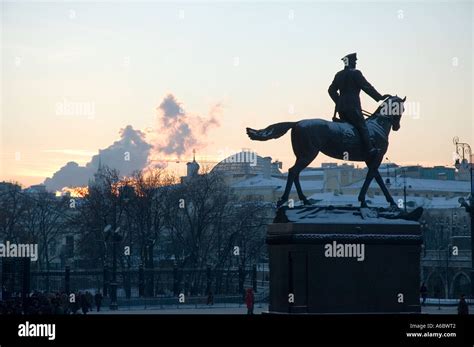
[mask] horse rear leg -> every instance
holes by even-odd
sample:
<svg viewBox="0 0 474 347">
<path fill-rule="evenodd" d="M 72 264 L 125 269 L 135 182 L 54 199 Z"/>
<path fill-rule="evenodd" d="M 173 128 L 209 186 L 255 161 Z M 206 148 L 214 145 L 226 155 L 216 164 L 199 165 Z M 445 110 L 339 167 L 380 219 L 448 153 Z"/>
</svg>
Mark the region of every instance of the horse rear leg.
<svg viewBox="0 0 474 347">
<path fill-rule="evenodd" d="M 303 160 L 301 161 L 301 165 L 298 166 L 298 170 L 295 177 L 294 181 L 297 193 L 300 200 L 301 201 L 303 201 L 304 205 L 310 205 L 310 203 L 304 194 L 302 190 L 299 178 L 301 171 L 309 165 L 314 159 L 317 155 L 319 153 L 316 153 L 313 157 L 312 159 L 308 160 L 309 161 Z"/>
<path fill-rule="evenodd" d="M 293 184 L 294 183 L 297 190 L 298 195 L 301 200 L 308 202 L 302 191 L 301 186 L 299 182 L 299 175 L 301 171 L 305 168 L 313 161 L 317 154 L 317 152 L 310 157 L 298 157 L 293 167 L 288 170 L 288 176 L 286 185 L 284 193 L 280 199 L 277 203 L 277 207 L 281 206 L 281 205 L 287 201 Z"/>
</svg>

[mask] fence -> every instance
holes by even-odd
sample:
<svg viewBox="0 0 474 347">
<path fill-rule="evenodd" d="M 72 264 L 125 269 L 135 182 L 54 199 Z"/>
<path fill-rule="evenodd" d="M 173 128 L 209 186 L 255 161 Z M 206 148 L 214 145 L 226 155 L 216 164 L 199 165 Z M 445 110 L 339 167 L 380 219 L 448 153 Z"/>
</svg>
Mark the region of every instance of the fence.
<svg viewBox="0 0 474 347">
<path fill-rule="evenodd" d="M 256 267 L 224 269 L 212 269 L 208 267 L 203 269 L 187 268 L 164 268 L 146 269 L 141 266 L 137 269 L 121 269 L 116 272 L 117 298 L 158 297 L 167 297 L 182 294 L 189 296 L 207 296 L 209 292 L 218 295 L 241 295 L 246 287 L 252 287 L 255 292 L 261 291 L 263 281 L 257 282 L 257 276 Z M 109 268 L 90 270 L 72 270 L 67 267 L 63 270 L 45 271 L 30 271 L 29 280 L 29 291 L 56 292 L 68 292 L 89 291 L 93 293 L 100 291 L 104 296 L 108 295 L 110 285 L 113 281 L 113 273 Z M 15 288 L 6 288 L 11 290 Z"/>
</svg>

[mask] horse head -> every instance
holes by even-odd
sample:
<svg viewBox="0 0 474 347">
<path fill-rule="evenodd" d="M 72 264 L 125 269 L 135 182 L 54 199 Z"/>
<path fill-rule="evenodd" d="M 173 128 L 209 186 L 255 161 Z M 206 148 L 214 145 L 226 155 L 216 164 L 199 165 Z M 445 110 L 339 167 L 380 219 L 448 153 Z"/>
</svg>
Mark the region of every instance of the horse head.
<svg viewBox="0 0 474 347">
<path fill-rule="evenodd" d="M 392 130 L 397 131 L 400 129 L 400 123 L 401 117 L 404 111 L 404 103 L 406 100 L 406 96 L 402 99 L 396 95 L 388 98 L 380 105 L 376 112 L 376 114 L 384 117 L 388 117 L 391 122 Z"/>
</svg>

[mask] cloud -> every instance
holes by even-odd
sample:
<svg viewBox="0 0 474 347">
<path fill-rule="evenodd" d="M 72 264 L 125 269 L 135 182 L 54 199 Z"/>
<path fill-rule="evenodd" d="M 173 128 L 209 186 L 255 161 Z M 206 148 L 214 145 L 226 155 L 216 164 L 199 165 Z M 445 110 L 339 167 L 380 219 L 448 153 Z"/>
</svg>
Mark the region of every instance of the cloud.
<svg viewBox="0 0 474 347">
<path fill-rule="evenodd" d="M 54 191 L 59 190 L 64 187 L 69 186 L 83 186 L 87 184 L 89 178 L 91 178 L 93 173 L 88 168 L 80 166 L 75 162 L 69 162 L 55 173 L 52 178 L 47 178 L 44 182 L 47 190 Z"/>
<path fill-rule="evenodd" d="M 173 94 L 169 94 L 163 100 L 157 109 L 158 113 L 158 144 L 153 147 L 158 157 L 160 154 L 171 155 L 176 155 L 178 158 L 185 154 L 187 154 L 197 147 L 203 147 L 205 139 L 203 137 L 211 127 L 220 125 L 217 118 L 222 113 L 222 106 L 220 103 L 213 106 L 209 113 L 209 117 L 205 118 L 187 113 Z"/>
<path fill-rule="evenodd" d="M 147 166 L 148 158 L 152 146 L 144 140 L 144 133 L 128 125 L 124 128 L 120 130 L 120 136 L 121 138 L 105 149 L 99 150 L 99 154 L 94 155 L 91 159 L 85 166 L 81 166 L 74 162 L 69 162 L 54 174 L 51 178 L 47 178 L 44 182 L 48 190 L 53 191 L 59 190 L 64 187 L 83 186 L 87 184 L 99 167 L 99 161 L 103 166 L 107 166 L 118 170 L 121 175 L 130 175 L 133 171 L 142 169 Z"/>
<path fill-rule="evenodd" d="M 163 125 L 167 126 L 175 122 L 179 121 L 181 117 L 185 115 L 184 111 L 182 110 L 181 106 L 173 95 L 169 94 L 162 102 L 158 108 L 162 113 Z"/>
<path fill-rule="evenodd" d="M 193 149 L 198 149 L 205 146 L 205 136 L 211 128 L 219 125 L 218 119 L 222 113 L 223 106 L 219 103 L 212 106 L 207 117 L 187 113 L 174 95 L 168 94 L 158 107 L 158 127 L 146 129 L 146 137 L 144 132 L 134 129 L 130 124 L 120 130 L 120 139 L 104 149 L 99 150 L 98 154 L 92 156 L 91 160 L 83 167 L 73 161 L 69 162 L 54 174 L 51 178 L 47 178 L 44 182 L 48 190 L 53 191 L 60 190 L 64 187 L 85 186 L 97 170 L 99 166 L 99 161 L 102 165 L 118 170 L 123 177 L 129 175 L 134 171 L 149 168 L 162 168 L 166 167 L 171 156 L 181 157 L 191 153 Z M 64 149 L 66 150 L 49 150 L 47 151 L 73 155 L 84 155 L 87 151 L 83 151 Z"/>
</svg>

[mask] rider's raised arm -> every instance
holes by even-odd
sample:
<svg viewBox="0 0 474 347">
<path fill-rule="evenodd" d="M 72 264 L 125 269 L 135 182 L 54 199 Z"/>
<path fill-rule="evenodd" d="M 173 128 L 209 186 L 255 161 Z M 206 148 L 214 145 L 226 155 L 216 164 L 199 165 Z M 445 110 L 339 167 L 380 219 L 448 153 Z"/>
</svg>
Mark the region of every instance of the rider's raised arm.
<svg viewBox="0 0 474 347">
<path fill-rule="evenodd" d="M 383 99 L 383 96 L 368 82 L 362 74 L 361 71 L 357 70 L 356 76 L 356 80 L 359 87 L 376 101 L 379 101 Z"/>
<path fill-rule="evenodd" d="M 337 80 L 337 73 L 333 81 L 329 87 L 328 90 L 328 92 L 331 98 L 337 106 L 338 98 L 339 98 L 338 87 L 336 80 Z"/>
</svg>

